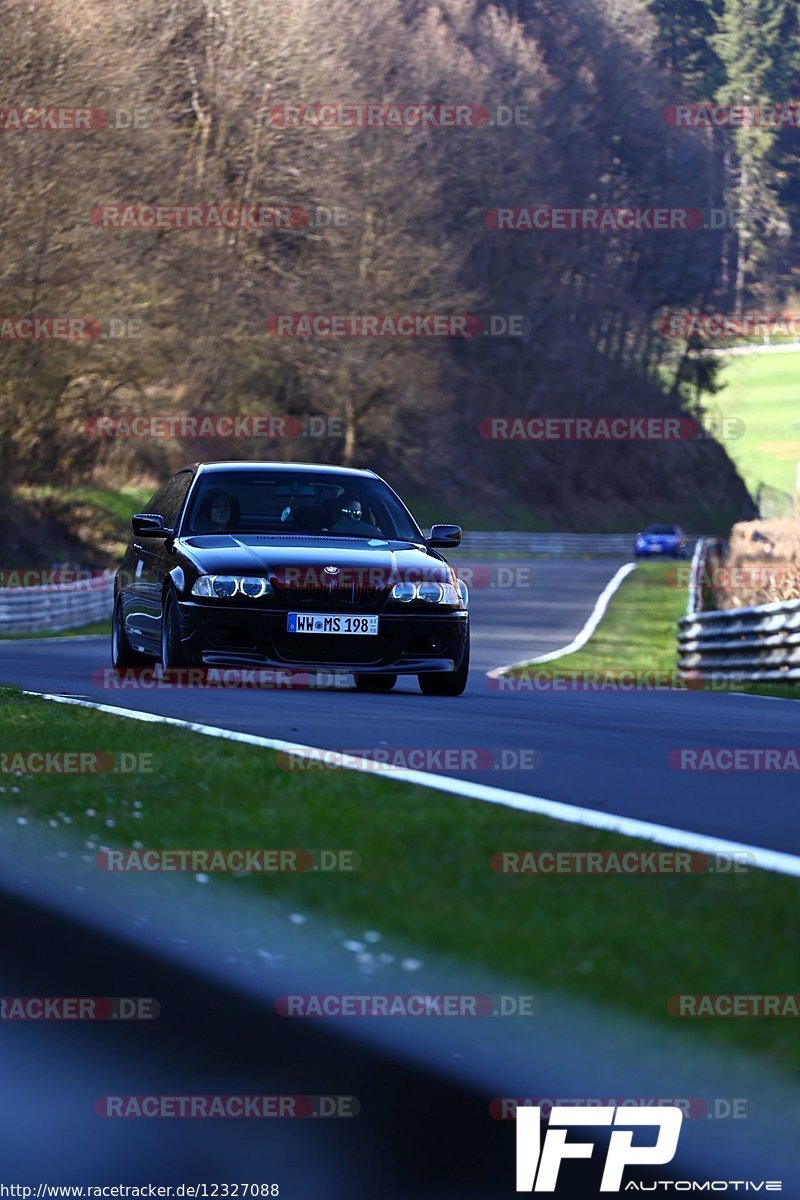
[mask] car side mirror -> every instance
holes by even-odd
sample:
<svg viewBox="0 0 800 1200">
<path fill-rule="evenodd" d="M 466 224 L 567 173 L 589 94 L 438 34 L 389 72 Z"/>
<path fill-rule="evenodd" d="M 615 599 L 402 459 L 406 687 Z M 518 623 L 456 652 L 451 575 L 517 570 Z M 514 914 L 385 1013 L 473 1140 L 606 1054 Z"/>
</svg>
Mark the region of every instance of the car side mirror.
<svg viewBox="0 0 800 1200">
<path fill-rule="evenodd" d="M 432 548 L 454 548 L 460 545 L 462 536 L 462 528 L 456 525 L 444 524 L 436 524 L 431 527 L 430 535 L 427 539 L 428 546 Z"/>
<path fill-rule="evenodd" d="M 160 514 L 146 513 L 141 513 L 133 516 L 131 522 L 132 529 L 134 534 L 140 536 L 166 539 L 172 536 L 172 531 L 164 526 L 163 518 Z"/>
</svg>

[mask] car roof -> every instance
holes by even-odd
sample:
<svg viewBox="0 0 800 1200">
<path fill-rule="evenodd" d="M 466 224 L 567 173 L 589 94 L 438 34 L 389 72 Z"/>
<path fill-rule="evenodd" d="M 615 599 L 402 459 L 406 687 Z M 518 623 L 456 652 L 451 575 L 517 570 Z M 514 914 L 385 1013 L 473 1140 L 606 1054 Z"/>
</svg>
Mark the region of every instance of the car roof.
<svg viewBox="0 0 800 1200">
<path fill-rule="evenodd" d="M 244 472 L 267 469 L 278 472 L 301 470 L 316 473 L 332 473 L 363 477 L 378 478 L 375 472 L 367 469 L 350 468 L 333 464 L 320 464 L 295 462 L 250 461 L 232 460 L 230 461 L 198 462 L 192 465 L 192 469 L 200 473 L 213 473 L 217 471 L 239 470 Z"/>
</svg>

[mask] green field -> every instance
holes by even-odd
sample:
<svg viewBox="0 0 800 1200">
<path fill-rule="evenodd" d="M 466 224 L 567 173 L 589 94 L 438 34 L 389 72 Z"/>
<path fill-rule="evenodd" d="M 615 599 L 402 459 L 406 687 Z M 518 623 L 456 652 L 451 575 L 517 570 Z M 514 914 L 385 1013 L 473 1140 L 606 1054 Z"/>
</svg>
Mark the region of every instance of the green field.
<svg viewBox="0 0 800 1200">
<path fill-rule="evenodd" d="M 752 494 L 761 482 L 791 494 L 795 491 L 796 464 L 800 461 L 800 352 L 787 351 L 770 354 L 756 354 L 728 359 L 720 376 L 725 388 L 707 402 L 707 411 L 711 416 L 736 417 L 744 422 L 747 430 L 742 438 L 726 441 L 725 446 Z"/>
</svg>

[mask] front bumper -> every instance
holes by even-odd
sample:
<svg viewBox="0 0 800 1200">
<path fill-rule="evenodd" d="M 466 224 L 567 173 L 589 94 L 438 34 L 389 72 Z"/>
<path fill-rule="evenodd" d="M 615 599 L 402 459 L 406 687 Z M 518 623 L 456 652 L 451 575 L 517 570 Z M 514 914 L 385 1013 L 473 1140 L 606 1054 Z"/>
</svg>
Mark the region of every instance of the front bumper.
<svg viewBox="0 0 800 1200">
<path fill-rule="evenodd" d="M 637 557 L 684 557 L 686 554 L 686 547 L 677 543 L 673 544 L 657 543 L 646 543 L 635 547 L 635 553 Z"/>
<path fill-rule="evenodd" d="M 290 634 L 286 631 L 288 611 L 217 603 L 203 604 L 183 600 L 178 603 L 183 653 L 191 665 L 281 668 L 285 670 L 413 674 L 456 670 L 460 666 L 468 640 L 468 614 L 462 610 L 443 613 L 379 611 L 379 632 L 377 636 L 309 634 Z M 353 610 L 342 611 L 341 615 L 360 615 Z"/>
</svg>

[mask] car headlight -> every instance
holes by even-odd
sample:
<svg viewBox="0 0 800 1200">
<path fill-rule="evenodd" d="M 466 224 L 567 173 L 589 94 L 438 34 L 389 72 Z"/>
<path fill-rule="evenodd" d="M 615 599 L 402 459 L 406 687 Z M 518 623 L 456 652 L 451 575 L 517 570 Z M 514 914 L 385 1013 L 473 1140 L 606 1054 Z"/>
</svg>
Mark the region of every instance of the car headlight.
<svg viewBox="0 0 800 1200">
<path fill-rule="evenodd" d="M 213 578 L 212 586 L 214 594 L 220 598 L 229 598 L 233 597 L 238 589 L 239 582 L 236 577 L 230 576 L 218 576 Z"/>
<path fill-rule="evenodd" d="M 267 579 L 262 577 L 237 576 L 229 575 L 201 575 L 195 582 L 192 588 L 192 595 L 198 597 L 228 599 L 238 594 L 242 594 L 251 599 L 257 599 L 272 594 L 273 590 L 271 585 Z"/>
<path fill-rule="evenodd" d="M 407 603 L 415 599 L 416 593 L 416 585 L 409 582 L 402 582 L 394 585 L 390 593 L 390 598 L 396 600 Z"/>
<path fill-rule="evenodd" d="M 214 595 L 213 586 L 213 581 L 214 577 L 206 575 L 200 575 L 192 587 L 192 595 L 200 597 L 210 597 Z"/>
<path fill-rule="evenodd" d="M 465 603 L 459 590 L 451 583 L 440 583 L 431 581 L 417 584 L 409 582 L 403 582 L 395 584 L 390 593 L 390 599 L 406 603 L 415 600 L 420 600 L 429 604 L 457 607 Z M 466 586 L 462 584 L 465 594 Z"/>
<path fill-rule="evenodd" d="M 438 604 L 443 602 L 443 586 L 436 582 L 425 582 L 418 585 L 417 590 L 418 599 L 433 604 Z"/>
<path fill-rule="evenodd" d="M 248 597 L 254 599 L 260 598 L 273 591 L 268 580 L 262 577 L 243 577 L 240 581 L 241 592 Z"/>
<path fill-rule="evenodd" d="M 446 583 L 442 585 L 442 595 L 438 602 L 445 605 L 458 606 L 462 604 L 462 598 L 459 589 L 451 583 Z"/>
</svg>

